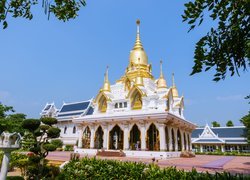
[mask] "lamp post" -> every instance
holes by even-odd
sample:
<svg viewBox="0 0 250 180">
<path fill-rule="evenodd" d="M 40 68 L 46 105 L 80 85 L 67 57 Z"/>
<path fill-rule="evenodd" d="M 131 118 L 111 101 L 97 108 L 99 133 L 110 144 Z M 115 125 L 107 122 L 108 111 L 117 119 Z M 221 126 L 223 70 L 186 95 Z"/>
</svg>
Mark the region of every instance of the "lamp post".
<svg viewBox="0 0 250 180">
<path fill-rule="evenodd" d="M 0 136 L 0 150 L 3 150 L 4 154 L 2 162 L 2 165 L 0 175 L 0 180 L 5 180 L 7 176 L 9 162 L 10 160 L 10 155 L 12 151 L 20 148 L 20 143 L 21 137 L 19 133 L 13 132 L 15 133 L 3 132 Z"/>
</svg>

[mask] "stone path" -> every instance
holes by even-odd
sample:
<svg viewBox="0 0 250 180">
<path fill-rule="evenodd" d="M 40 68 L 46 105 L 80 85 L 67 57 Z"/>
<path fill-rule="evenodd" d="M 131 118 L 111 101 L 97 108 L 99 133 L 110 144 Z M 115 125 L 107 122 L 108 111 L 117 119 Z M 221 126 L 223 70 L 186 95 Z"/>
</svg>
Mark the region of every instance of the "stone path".
<svg viewBox="0 0 250 180">
<path fill-rule="evenodd" d="M 223 157 L 217 160 L 213 161 L 212 161 L 201 166 L 202 168 L 206 168 L 219 169 L 223 169 L 223 166 L 233 159 L 234 159 L 234 157 L 226 156 L 228 157 Z"/>
</svg>

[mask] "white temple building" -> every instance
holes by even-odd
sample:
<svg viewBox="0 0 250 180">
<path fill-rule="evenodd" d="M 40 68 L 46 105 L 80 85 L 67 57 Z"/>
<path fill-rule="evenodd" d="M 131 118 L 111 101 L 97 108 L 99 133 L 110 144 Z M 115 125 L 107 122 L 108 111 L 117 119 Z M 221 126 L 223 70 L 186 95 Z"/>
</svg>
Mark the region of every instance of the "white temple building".
<svg viewBox="0 0 250 180">
<path fill-rule="evenodd" d="M 191 142 L 191 133 L 197 126 L 184 118 L 184 97 L 179 95 L 174 80 L 174 75 L 172 75 L 172 86 L 168 86 L 163 74 L 161 61 L 160 76 L 157 80 L 152 76 L 152 67 L 148 62 L 148 58 L 141 42 L 139 28 L 140 22 L 138 19 L 137 24 L 136 40 L 133 48 L 130 52 L 128 65 L 123 76 L 111 85 L 109 81 L 107 67 L 103 86 L 94 99 L 84 102 L 64 104 L 58 111 L 53 104 L 47 104 L 41 114 L 41 115 L 50 113 L 54 117 L 58 118 L 58 127 L 61 128 L 61 137 L 65 144 L 76 143 L 78 147 L 75 151 L 81 153 L 96 154 L 98 149 L 109 150 L 122 150 L 128 156 L 178 157 L 181 151 L 190 151 L 192 147 Z M 53 113 L 47 110 L 49 105 Z"/>
</svg>

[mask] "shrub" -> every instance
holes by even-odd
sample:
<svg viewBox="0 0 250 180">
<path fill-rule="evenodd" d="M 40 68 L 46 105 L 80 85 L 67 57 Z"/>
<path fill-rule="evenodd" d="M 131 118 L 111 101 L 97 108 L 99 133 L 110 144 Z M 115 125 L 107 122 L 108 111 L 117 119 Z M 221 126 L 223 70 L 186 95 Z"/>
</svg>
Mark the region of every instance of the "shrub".
<svg viewBox="0 0 250 180">
<path fill-rule="evenodd" d="M 20 176 L 7 176 L 6 180 L 24 180 L 24 178 Z"/>
<path fill-rule="evenodd" d="M 25 119 L 27 120 L 23 121 L 22 126 L 24 129 L 29 129 L 31 131 L 35 131 L 40 125 L 40 120 L 34 119 Z"/>
<path fill-rule="evenodd" d="M 215 179 L 242 179 L 246 178 L 247 180 L 250 176 L 243 177 L 243 175 L 236 174 L 234 175 L 225 172 L 221 173 L 212 174 L 206 173 L 199 173 L 194 169 L 191 171 L 187 172 L 183 170 L 177 170 L 175 167 L 161 168 L 155 164 L 146 164 L 139 162 L 123 162 L 112 160 L 105 160 L 93 158 L 88 158 L 86 157 L 80 160 L 73 160 L 66 164 L 58 177 L 58 180 L 62 180 L 67 179 L 67 180 L 82 179 L 120 179 L 118 180 L 136 179 L 140 180 L 141 179 L 145 180 L 158 179 L 206 179 L 210 180 Z"/>
<path fill-rule="evenodd" d="M 55 145 L 57 148 L 62 148 L 63 144 L 62 140 L 58 139 L 55 139 L 51 141 L 51 144 Z"/>
<path fill-rule="evenodd" d="M 73 151 L 74 150 L 73 145 L 66 145 L 64 149 L 64 151 Z"/>
</svg>

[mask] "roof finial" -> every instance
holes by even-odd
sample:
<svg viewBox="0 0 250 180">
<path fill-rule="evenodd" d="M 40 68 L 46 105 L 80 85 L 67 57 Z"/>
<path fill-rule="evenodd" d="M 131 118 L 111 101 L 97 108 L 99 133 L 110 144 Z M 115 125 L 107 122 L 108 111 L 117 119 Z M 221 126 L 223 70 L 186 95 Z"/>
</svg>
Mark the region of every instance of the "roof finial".
<svg viewBox="0 0 250 180">
<path fill-rule="evenodd" d="M 174 73 L 172 73 L 172 86 L 175 87 L 175 86 Z"/>
<path fill-rule="evenodd" d="M 137 30 L 136 41 L 133 49 L 135 50 L 136 49 L 143 49 L 143 48 L 140 38 L 140 21 L 138 18 L 136 22 L 137 26 Z"/>
<path fill-rule="evenodd" d="M 163 61 L 161 59 L 160 62 L 160 78 L 164 78 L 162 69 L 162 65 Z"/>
<path fill-rule="evenodd" d="M 136 22 L 137 26 L 137 34 L 141 33 L 140 32 L 140 20 L 138 18 Z"/>
<path fill-rule="evenodd" d="M 108 72 L 109 66 L 107 66 L 106 71 L 104 77 L 104 83 L 103 90 L 105 91 L 109 91 L 110 93 L 110 84 L 108 78 Z"/>
</svg>

